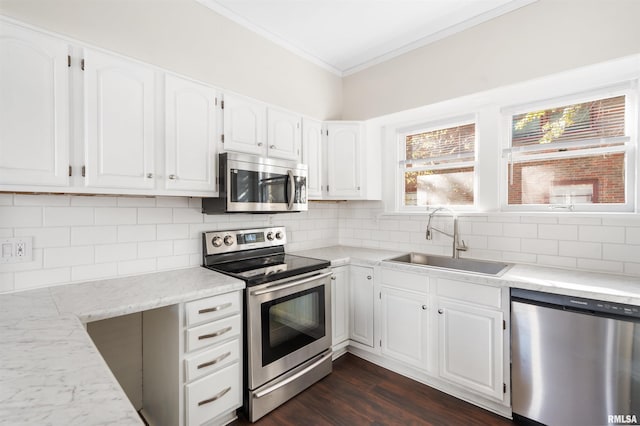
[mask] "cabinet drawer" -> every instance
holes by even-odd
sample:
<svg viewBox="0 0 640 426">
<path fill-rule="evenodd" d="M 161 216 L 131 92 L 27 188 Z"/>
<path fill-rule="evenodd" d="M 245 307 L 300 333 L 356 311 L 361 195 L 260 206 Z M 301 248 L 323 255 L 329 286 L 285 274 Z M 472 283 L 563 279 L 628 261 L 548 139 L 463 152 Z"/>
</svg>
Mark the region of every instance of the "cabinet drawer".
<svg viewBox="0 0 640 426">
<path fill-rule="evenodd" d="M 429 279 L 427 275 L 406 272 L 383 268 L 382 271 L 382 284 L 388 286 L 410 290 L 423 293 L 425 294 L 429 292 Z"/>
<path fill-rule="evenodd" d="M 185 367 L 185 381 L 189 382 L 211 373 L 230 363 L 239 361 L 240 357 L 240 340 L 236 339 L 229 342 L 216 346 L 201 353 L 184 359 Z"/>
<path fill-rule="evenodd" d="M 186 331 L 186 337 L 185 342 L 186 346 L 185 351 L 189 352 L 239 336 L 241 332 L 242 322 L 240 314 L 234 316 L 191 328 Z"/>
<path fill-rule="evenodd" d="M 187 327 L 211 321 L 241 312 L 241 292 L 234 292 L 216 296 L 185 303 L 186 323 Z"/>
<path fill-rule="evenodd" d="M 189 426 L 198 426 L 219 416 L 235 409 L 241 405 L 241 376 L 239 363 L 236 363 L 190 384 L 185 385 L 186 424 Z"/>
<path fill-rule="evenodd" d="M 492 307 L 501 308 L 501 288 L 452 280 L 437 278 L 437 295 L 446 297 Z"/>
</svg>

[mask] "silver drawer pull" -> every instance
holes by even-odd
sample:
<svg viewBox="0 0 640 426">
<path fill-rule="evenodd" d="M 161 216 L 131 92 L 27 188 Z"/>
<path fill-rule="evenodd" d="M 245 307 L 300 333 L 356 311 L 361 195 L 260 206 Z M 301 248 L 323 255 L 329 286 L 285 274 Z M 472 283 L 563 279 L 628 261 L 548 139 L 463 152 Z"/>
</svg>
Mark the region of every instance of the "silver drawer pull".
<svg viewBox="0 0 640 426">
<path fill-rule="evenodd" d="M 228 387 L 216 395 L 208 399 L 198 402 L 198 406 L 201 406 L 215 401 L 221 398 L 231 390 L 231 387 Z"/>
<path fill-rule="evenodd" d="M 233 304 L 230 302 L 221 305 L 209 308 L 202 309 L 198 311 L 198 314 L 202 314 L 214 312 L 222 310 L 227 308 L 231 306 Z"/>
<path fill-rule="evenodd" d="M 200 369 L 214 365 L 220 362 L 225 359 L 231 355 L 231 352 L 228 352 L 215 359 L 198 365 L 196 369 Z"/>
<path fill-rule="evenodd" d="M 199 336 L 198 339 L 198 340 L 202 340 L 212 338 L 214 338 L 224 334 L 228 332 L 233 328 L 231 327 L 227 327 L 223 329 L 213 333 Z"/>
</svg>

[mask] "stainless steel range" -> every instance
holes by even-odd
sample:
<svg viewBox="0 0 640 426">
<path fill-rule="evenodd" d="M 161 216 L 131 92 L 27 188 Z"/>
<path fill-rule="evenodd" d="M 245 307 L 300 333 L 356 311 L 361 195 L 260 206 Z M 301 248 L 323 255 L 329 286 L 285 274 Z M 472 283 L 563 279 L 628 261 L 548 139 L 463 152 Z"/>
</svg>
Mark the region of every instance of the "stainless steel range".
<svg viewBox="0 0 640 426">
<path fill-rule="evenodd" d="M 256 229 L 203 232 L 203 265 L 208 268 L 246 281 L 245 302 L 245 384 L 244 409 L 250 421 L 255 421 L 331 372 L 331 292 L 329 261 L 285 254 L 286 233 L 284 226 Z"/>
</svg>

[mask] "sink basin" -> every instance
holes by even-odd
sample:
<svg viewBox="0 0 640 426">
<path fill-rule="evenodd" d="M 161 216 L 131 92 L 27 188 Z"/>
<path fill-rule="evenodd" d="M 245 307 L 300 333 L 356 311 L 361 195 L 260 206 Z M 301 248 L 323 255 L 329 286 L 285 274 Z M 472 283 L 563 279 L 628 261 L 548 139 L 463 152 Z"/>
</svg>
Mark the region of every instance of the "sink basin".
<svg viewBox="0 0 640 426">
<path fill-rule="evenodd" d="M 490 261 L 470 259 L 456 259 L 449 257 L 416 253 L 412 252 L 404 255 L 388 259 L 386 261 L 446 269 L 496 276 L 505 271 L 511 264 L 503 262 Z"/>
</svg>

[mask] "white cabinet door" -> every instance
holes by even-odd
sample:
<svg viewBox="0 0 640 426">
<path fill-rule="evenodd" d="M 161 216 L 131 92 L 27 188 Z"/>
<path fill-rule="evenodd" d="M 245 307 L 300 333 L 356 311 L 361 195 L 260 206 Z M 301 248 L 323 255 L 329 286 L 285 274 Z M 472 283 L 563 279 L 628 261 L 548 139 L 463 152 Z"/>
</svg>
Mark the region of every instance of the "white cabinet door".
<svg viewBox="0 0 640 426">
<path fill-rule="evenodd" d="M 468 389 L 499 400 L 503 400 L 503 312 L 458 302 L 440 297 L 437 304 L 439 325 L 439 369 L 440 377 Z"/>
<path fill-rule="evenodd" d="M 69 182 L 69 69 L 67 64 L 69 49 L 68 43 L 3 21 L 0 27 L 0 185 L 13 184 L 66 186 Z"/>
<path fill-rule="evenodd" d="M 96 187 L 150 189 L 154 189 L 154 145 L 155 71 L 137 63 L 118 57 L 87 49 L 84 55 L 84 94 L 86 185 Z"/>
<path fill-rule="evenodd" d="M 266 105 L 252 99 L 230 94 L 225 94 L 224 99 L 224 147 L 225 151 L 232 151 L 243 152 L 256 155 L 265 155 L 266 151 Z"/>
<path fill-rule="evenodd" d="M 279 158 L 300 161 L 301 137 L 301 118 L 299 115 L 286 111 L 270 107 L 267 112 L 268 123 L 267 124 L 268 133 L 267 138 L 267 147 L 268 145 L 267 155 L 272 158 Z"/>
<path fill-rule="evenodd" d="M 349 272 L 347 265 L 342 267 L 334 268 L 331 280 L 332 338 L 332 347 L 349 340 Z"/>
<path fill-rule="evenodd" d="M 361 166 L 363 162 L 361 140 L 362 131 L 360 123 L 346 123 L 342 124 L 332 123 L 328 123 L 328 156 L 327 160 L 328 178 L 328 194 L 332 197 L 359 197 L 361 193 Z"/>
<path fill-rule="evenodd" d="M 382 286 L 381 291 L 381 309 L 382 313 L 381 330 L 381 350 L 384 355 L 407 363 L 425 370 L 428 368 L 428 341 L 429 331 L 428 298 L 425 294 Z"/>
<path fill-rule="evenodd" d="M 350 339 L 367 346 L 374 347 L 374 292 L 373 269 L 371 268 L 356 266 L 350 266 L 350 292 L 349 296 L 350 312 L 349 324 L 350 328 Z"/>
<path fill-rule="evenodd" d="M 214 88 L 186 79 L 172 75 L 165 75 L 165 114 L 166 137 L 165 184 L 167 189 L 191 191 L 210 191 L 211 195 L 215 195 L 216 157 L 216 93 Z"/>
<path fill-rule="evenodd" d="M 324 184 L 323 179 L 323 154 L 322 131 L 322 124 L 320 121 L 304 118 L 302 127 L 303 127 L 302 147 L 303 161 L 308 167 L 308 177 L 307 181 L 308 189 L 308 197 L 311 199 L 317 199 L 322 198 L 322 188 Z"/>
</svg>

